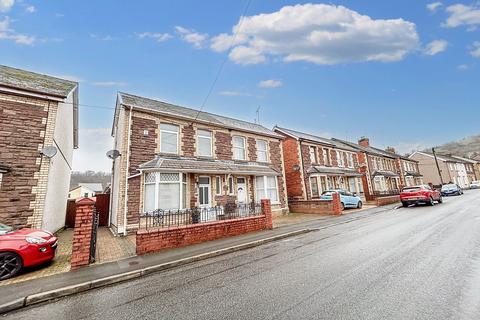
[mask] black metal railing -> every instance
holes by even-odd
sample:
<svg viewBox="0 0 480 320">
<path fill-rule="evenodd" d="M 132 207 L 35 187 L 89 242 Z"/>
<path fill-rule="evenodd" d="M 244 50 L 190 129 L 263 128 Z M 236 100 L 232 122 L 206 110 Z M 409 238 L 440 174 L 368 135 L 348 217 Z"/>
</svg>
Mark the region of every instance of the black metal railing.
<svg viewBox="0 0 480 320">
<path fill-rule="evenodd" d="M 99 215 L 96 211 L 96 210 L 95 206 L 93 209 L 92 218 L 92 227 L 90 243 L 90 252 L 89 263 L 94 263 L 96 259 L 96 250 L 97 236 L 99 221 Z"/>
<path fill-rule="evenodd" d="M 395 189 L 391 190 L 379 191 L 375 191 L 374 190 L 373 195 L 377 197 L 387 196 L 390 196 L 399 195 L 401 190 Z"/>
<path fill-rule="evenodd" d="M 262 207 L 260 203 L 237 204 L 233 203 L 229 203 L 224 206 L 204 207 L 196 207 L 189 209 L 167 210 L 159 209 L 141 214 L 139 222 L 139 229 L 158 228 L 164 228 L 194 224 L 205 223 L 224 220 L 235 219 L 253 216 L 258 216 L 262 215 Z"/>
</svg>

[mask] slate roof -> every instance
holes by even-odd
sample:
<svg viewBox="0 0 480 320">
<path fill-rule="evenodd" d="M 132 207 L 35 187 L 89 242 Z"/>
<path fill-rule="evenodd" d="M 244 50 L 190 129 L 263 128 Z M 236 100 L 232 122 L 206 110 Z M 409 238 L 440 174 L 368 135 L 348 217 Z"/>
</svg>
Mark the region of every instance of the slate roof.
<svg viewBox="0 0 480 320">
<path fill-rule="evenodd" d="M 280 175 L 280 173 L 266 165 L 255 163 L 241 163 L 233 161 L 219 160 L 192 158 L 194 157 L 168 156 L 158 155 L 152 160 L 138 166 L 140 170 L 157 169 L 164 171 L 174 170 L 178 172 L 206 173 L 217 174 L 236 174 L 259 175 Z"/>
<path fill-rule="evenodd" d="M 419 177 L 424 176 L 419 173 L 414 171 L 405 171 L 405 176 L 407 176 Z"/>
<path fill-rule="evenodd" d="M 84 187 L 89 189 L 95 192 L 101 192 L 103 191 L 103 187 L 101 183 L 79 183 L 78 186 L 80 187 Z"/>
<path fill-rule="evenodd" d="M 332 138 L 332 140 L 341 142 L 350 146 L 358 151 L 362 151 L 371 154 L 390 158 L 394 159 L 399 158 L 409 161 L 415 162 L 419 162 L 408 157 L 403 156 L 396 153 L 389 152 L 375 147 L 369 146 L 371 147 L 364 147 L 356 143 L 351 142 L 335 138 Z"/>
<path fill-rule="evenodd" d="M 40 93 L 63 98 L 67 97 L 70 92 L 78 86 L 78 83 L 71 81 L 50 76 L 14 68 L 2 65 L 0 65 L 0 86 L 19 89 L 35 93 Z"/>
<path fill-rule="evenodd" d="M 322 137 L 302 132 L 298 131 L 277 126 L 273 127 L 274 132 L 276 129 L 290 136 L 303 140 L 319 143 L 327 146 L 345 150 L 356 152 L 357 150 L 349 145 L 344 143 L 341 141 Z"/>
<path fill-rule="evenodd" d="M 321 174 L 325 174 L 336 175 L 345 176 L 358 177 L 362 176 L 362 174 L 355 171 L 355 170 L 351 169 L 335 168 L 320 166 L 313 166 L 309 168 L 307 172 L 310 174 L 320 173 Z"/>
<path fill-rule="evenodd" d="M 282 138 L 282 136 L 258 124 L 205 112 L 199 112 L 197 110 L 168 103 L 148 98 L 120 92 L 118 94 L 121 104 L 128 106 L 138 107 L 151 110 L 174 117 L 180 117 L 186 119 L 193 120 L 197 119 L 199 121 L 218 126 L 227 128 L 259 134 L 278 138 Z"/>
<path fill-rule="evenodd" d="M 436 155 L 438 160 L 439 160 L 446 162 L 463 163 L 467 162 L 465 160 L 461 160 L 461 158 L 439 153 L 437 151 Z M 420 151 L 418 151 L 415 153 L 423 154 L 428 156 L 432 158 L 434 157 L 432 153 Z"/>
</svg>

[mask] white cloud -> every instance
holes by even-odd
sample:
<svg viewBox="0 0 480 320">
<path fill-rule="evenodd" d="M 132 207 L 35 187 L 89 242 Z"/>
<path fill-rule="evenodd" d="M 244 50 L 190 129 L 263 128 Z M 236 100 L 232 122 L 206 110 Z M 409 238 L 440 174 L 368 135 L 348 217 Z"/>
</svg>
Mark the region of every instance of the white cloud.
<svg viewBox="0 0 480 320">
<path fill-rule="evenodd" d="M 110 172 L 112 162 L 105 155 L 108 150 L 112 149 L 113 143 L 112 137 L 110 135 L 111 128 L 97 128 L 85 129 L 79 128 L 79 149 L 74 151 L 73 162 L 73 171 L 84 171 L 88 170 Z"/>
<path fill-rule="evenodd" d="M 163 42 L 172 38 L 172 37 L 170 34 L 166 33 L 156 33 L 148 32 L 145 32 L 137 34 L 137 37 L 141 39 L 148 38 L 154 39 L 155 41 L 159 42 Z"/>
<path fill-rule="evenodd" d="M 480 41 L 476 41 L 472 44 L 472 48 L 470 52 L 471 55 L 476 58 L 480 58 Z"/>
<path fill-rule="evenodd" d="M 0 21 L 0 40 L 9 40 L 13 41 L 18 44 L 25 45 L 33 45 L 34 41 L 36 40 L 34 36 L 31 36 L 15 32 L 15 30 L 11 29 L 10 24 L 10 19 L 9 17 L 5 17 L 3 21 Z"/>
<path fill-rule="evenodd" d="M 393 146 L 398 154 L 404 154 L 411 153 L 415 151 L 427 149 L 428 145 L 422 142 L 401 142 L 394 146 Z"/>
<path fill-rule="evenodd" d="M 427 9 L 432 12 L 436 12 L 438 8 L 442 6 L 442 3 L 440 2 L 432 2 L 434 3 L 430 3 L 426 5 Z"/>
<path fill-rule="evenodd" d="M 128 84 L 125 82 L 106 81 L 105 81 L 103 82 L 94 82 L 90 83 L 94 86 L 101 87 L 113 87 L 124 86 Z"/>
<path fill-rule="evenodd" d="M 33 13 L 37 10 L 36 9 L 33 5 L 28 5 L 25 7 L 25 11 L 29 13 Z"/>
<path fill-rule="evenodd" d="M 480 23 L 480 8 L 477 6 L 469 6 L 461 4 L 454 4 L 446 8 L 446 12 L 450 15 L 447 19 L 443 24 L 444 27 L 452 28 L 462 26 L 467 26 L 469 31 L 475 30 Z"/>
<path fill-rule="evenodd" d="M 199 49 L 204 47 L 204 43 L 209 38 L 208 34 L 204 33 L 199 33 L 192 29 L 188 29 L 181 26 L 176 26 L 175 29 L 177 33 L 179 33 L 182 40 L 187 42 L 193 45 L 195 48 Z"/>
<path fill-rule="evenodd" d="M 15 0 L 0 0 L 0 12 L 7 12 L 12 8 L 15 3 Z"/>
<path fill-rule="evenodd" d="M 424 50 L 424 53 L 432 56 L 442 52 L 446 50 L 448 46 L 448 42 L 444 40 L 435 40 L 427 44 Z"/>
<path fill-rule="evenodd" d="M 111 41 L 115 39 L 110 35 L 105 35 L 103 36 L 95 34 L 90 34 L 90 37 L 94 39 L 96 39 L 102 41 Z"/>
<path fill-rule="evenodd" d="M 457 66 L 457 70 L 464 71 L 469 69 L 470 68 L 469 65 L 466 64 L 462 64 Z"/>
<path fill-rule="evenodd" d="M 322 4 L 304 4 L 284 7 L 273 13 L 244 17 L 239 31 L 229 55 L 230 59 L 236 63 L 243 64 L 255 64 L 265 62 L 268 56 L 279 57 L 284 61 L 306 61 L 318 64 L 332 64 L 369 61 L 381 61 L 385 62 L 401 60 L 410 52 L 418 48 L 419 40 L 415 24 L 401 19 L 373 19 L 342 6 Z M 240 23 L 233 27 L 231 35 L 223 33 L 212 38 L 211 48 L 219 52 L 229 50 L 234 34 L 239 29 Z"/>
<path fill-rule="evenodd" d="M 264 80 L 259 82 L 257 86 L 260 88 L 277 88 L 282 86 L 284 84 L 279 80 L 270 79 L 268 80 Z"/>
</svg>

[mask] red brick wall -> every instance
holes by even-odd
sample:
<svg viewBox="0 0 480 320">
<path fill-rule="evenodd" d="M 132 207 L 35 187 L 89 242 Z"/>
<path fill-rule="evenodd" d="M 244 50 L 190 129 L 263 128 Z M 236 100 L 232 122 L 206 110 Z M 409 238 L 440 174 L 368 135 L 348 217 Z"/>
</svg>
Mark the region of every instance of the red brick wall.
<svg viewBox="0 0 480 320">
<path fill-rule="evenodd" d="M 309 214 L 319 214 L 338 215 L 342 214 L 341 204 L 339 195 L 335 193 L 332 200 L 303 200 L 289 201 L 289 210 L 292 212 L 302 213 Z"/>
<path fill-rule="evenodd" d="M 262 200 L 262 206 L 264 215 L 260 216 L 212 222 L 169 228 L 149 230 L 138 230 L 136 237 L 136 253 L 140 255 L 159 251 L 164 249 L 181 247 L 227 237 L 235 236 L 250 232 L 263 230 L 272 228 L 272 220 L 271 209 L 269 200 Z"/>
<path fill-rule="evenodd" d="M 230 134 L 221 132 L 216 132 L 215 135 L 215 142 L 216 154 L 219 160 L 232 160 L 233 156 L 232 145 L 232 138 Z"/>
<path fill-rule="evenodd" d="M 400 196 L 398 195 L 393 195 L 395 196 L 378 197 L 375 199 L 377 207 L 378 206 L 382 206 L 395 203 L 400 202 Z"/>
<path fill-rule="evenodd" d="M 71 268 L 73 270 L 89 264 L 90 256 L 90 245 L 93 220 L 93 210 L 95 203 L 95 201 L 89 198 L 82 198 L 76 202 L 77 207 L 76 209 L 75 224 L 72 245 Z"/>
<path fill-rule="evenodd" d="M 301 171 L 294 171 L 293 168 L 296 165 L 302 165 L 298 153 L 298 141 L 290 137 L 286 137 L 283 141 L 283 156 L 284 160 L 286 181 L 287 191 L 289 201 L 296 198 L 299 199 L 303 198 L 303 191 L 302 187 L 303 183 L 301 177 Z"/>
<path fill-rule="evenodd" d="M 6 101 L 0 100 L 0 163 L 11 167 L 11 172 L 4 174 L 0 189 L 0 222 L 17 227 L 28 227 L 27 218 L 33 214 L 33 209 L 30 209 L 30 202 L 35 201 L 35 196 L 32 192 L 32 186 L 37 186 L 37 180 L 33 175 L 40 170 L 40 165 L 35 162 L 39 157 L 38 146 L 44 143 L 44 139 L 40 134 L 46 130 L 46 123 L 41 122 L 47 118 L 48 113 L 40 106 L 28 105 L 23 103 Z M 48 161 L 47 158 L 42 161 Z"/>
</svg>

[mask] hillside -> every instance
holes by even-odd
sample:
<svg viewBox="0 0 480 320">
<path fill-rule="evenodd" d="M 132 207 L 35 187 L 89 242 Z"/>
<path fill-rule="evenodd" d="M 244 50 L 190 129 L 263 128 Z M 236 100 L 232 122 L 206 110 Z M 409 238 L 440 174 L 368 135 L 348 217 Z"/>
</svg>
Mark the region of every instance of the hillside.
<svg viewBox="0 0 480 320">
<path fill-rule="evenodd" d="M 70 189 L 74 187 L 78 186 L 78 183 L 101 183 L 104 189 L 110 182 L 111 178 L 110 173 L 100 172 L 89 171 L 83 172 L 74 171 L 71 175 Z"/>
<path fill-rule="evenodd" d="M 442 153 L 449 153 L 460 156 L 468 157 L 472 157 L 476 155 L 480 154 L 480 135 L 474 135 L 476 136 L 467 137 L 461 140 L 457 141 L 450 142 L 436 147 L 437 152 Z"/>
</svg>

